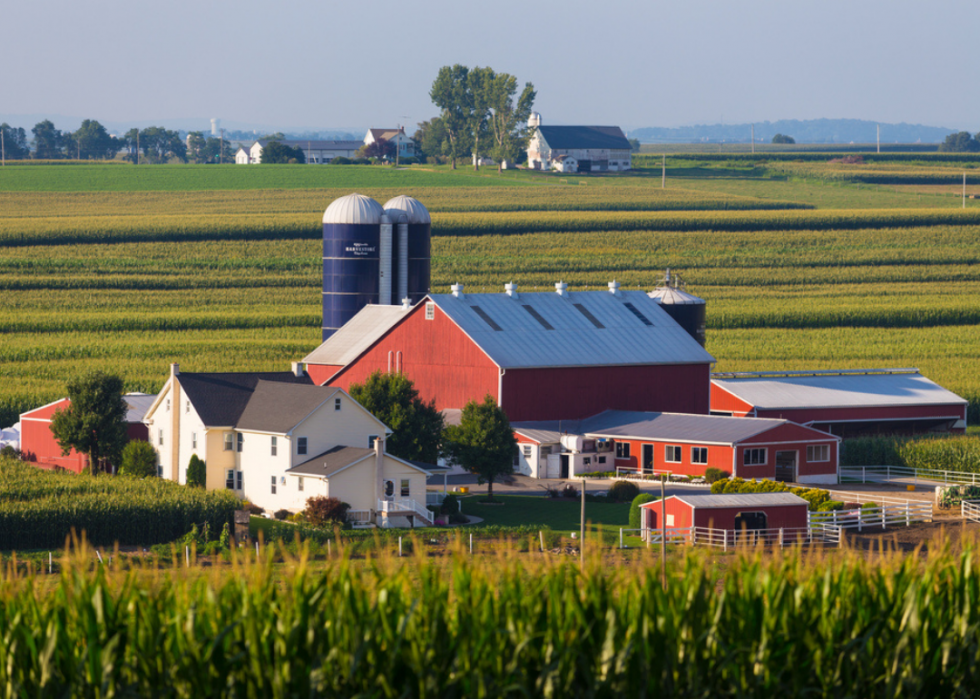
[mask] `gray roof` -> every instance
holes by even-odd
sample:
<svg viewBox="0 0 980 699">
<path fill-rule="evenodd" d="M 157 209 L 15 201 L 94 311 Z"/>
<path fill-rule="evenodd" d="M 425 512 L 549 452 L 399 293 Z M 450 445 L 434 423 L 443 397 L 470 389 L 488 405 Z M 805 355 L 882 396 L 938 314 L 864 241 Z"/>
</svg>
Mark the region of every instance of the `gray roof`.
<svg viewBox="0 0 980 699">
<path fill-rule="evenodd" d="M 368 305 L 312 352 L 303 359 L 303 363 L 343 366 L 348 365 L 376 342 L 409 312 L 401 306 L 379 305 Z"/>
<path fill-rule="evenodd" d="M 291 475 L 307 475 L 327 478 L 334 474 L 375 454 L 374 449 L 337 446 L 287 470 Z"/>
<path fill-rule="evenodd" d="M 449 294 L 432 294 L 428 297 L 501 368 L 517 368 L 644 365 L 709 363 L 715 360 L 652 299 L 644 291 L 619 291 L 618 296 L 606 291 L 571 291 L 562 296 L 555 292 L 521 293 L 513 297 L 505 293 L 463 294 L 460 298 Z M 648 321 L 644 322 L 626 304 L 630 305 Z M 589 315 L 603 326 L 598 328 Z"/>
<path fill-rule="evenodd" d="M 579 426 L 582 420 L 564 420 L 560 421 L 527 421 L 511 423 L 512 430 L 540 444 L 553 444 L 559 442 L 561 436 L 565 434 L 580 435 Z"/>
<path fill-rule="evenodd" d="M 304 151 L 311 150 L 336 150 L 340 151 L 353 150 L 357 150 L 364 145 L 363 141 L 353 140 L 277 140 L 275 141 L 292 148 L 298 148 Z M 261 139 L 256 142 L 264 148 L 268 143 L 275 139 Z"/>
<path fill-rule="evenodd" d="M 226 427 L 235 426 L 245 410 L 254 390 L 260 381 L 313 386 L 312 382 L 307 375 L 299 377 L 290 372 L 193 373 L 182 373 L 177 375 L 183 392 L 193 405 L 205 426 Z"/>
<path fill-rule="evenodd" d="M 863 375 L 857 374 L 798 376 L 780 376 L 757 378 L 712 379 L 712 383 L 731 393 L 757 408 L 769 410 L 778 409 L 855 407 L 906 406 L 953 404 L 960 405 L 967 403 L 964 399 L 917 373 L 880 373 Z"/>
<path fill-rule="evenodd" d="M 252 430 L 285 434 L 289 432 L 322 405 L 334 397 L 340 389 L 333 387 L 288 384 L 259 380 L 247 405 L 235 426 L 241 430 Z"/>
<path fill-rule="evenodd" d="M 153 394 L 135 393 L 128 393 L 123 396 L 124 400 L 127 405 L 127 411 L 125 419 L 126 423 L 141 423 L 146 413 L 156 400 L 157 396 Z"/>
<path fill-rule="evenodd" d="M 799 505 L 808 506 L 807 500 L 788 492 L 726 494 L 674 495 L 673 497 L 695 508 L 706 509 L 746 507 Z M 656 505 L 658 501 L 647 504 Z"/>
<path fill-rule="evenodd" d="M 604 149 L 627 150 L 631 149 L 630 143 L 620 128 L 615 126 L 542 126 L 536 127 L 549 146 L 553 149 Z"/>
</svg>

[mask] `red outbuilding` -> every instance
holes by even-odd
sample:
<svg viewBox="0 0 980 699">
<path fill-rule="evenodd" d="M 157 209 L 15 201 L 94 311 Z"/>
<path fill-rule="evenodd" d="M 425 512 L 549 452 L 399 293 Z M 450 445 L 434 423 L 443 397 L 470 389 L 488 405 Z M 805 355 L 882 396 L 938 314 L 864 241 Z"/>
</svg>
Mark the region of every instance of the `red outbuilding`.
<svg viewBox="0 0 980 699">
<path fill-rule="evenodd" d="M 773 529 L 805 529 L 808 525 L 808 502 L 798 496 L 787 492 L 746 494 L 718 494 L 678 495 L 667 497 L 664 502 L 654 501 L 642 505 L 644 529 L 660 529 L 662 508 L 666 509 L 666 525 L 667 529 L 696 527 L 731 531 Z"/>
<path fill-rule="evenodd" d="M 415 307 L 367 306 L 303 360 L 311 378 L 317 383 L 348 389 L 352 383 L 364 382 L 373 371 L 402 372 L 412 380 L 424 400 L 433 400 L 439 410 L 459 410 L 468 402 L 490 395 L 506 412 L 511 420 L 579 419 L 607 409 L 708 413 L 710 354 L 661 308 L 660 303 L 641 291 L 623 291 L 613 282 L 608 291 L 567 291 L 567 285 L 559 283 L 555 292 L 519 293 L 512 283 L 500 294 L 466 294 L 462 285 L 454 285 L 452 294 L 431 294 Z"/>
<path fill-rule="evenodd" d="M 935 432 L 965 433 L 967 401 L 919 374 L 917 369 L 871 369 L 861 370 L 797 372 L 717 373 L 711 376 L 711 414 L 744 417 L 783 418 L 844 437 L 878 434 L 909 434 Z"/>
<path fill-rule="evenodd" d="M 88 464 L 88 456 L 72 450 L 65 456 L 51 430 L 51 424 L 54 414 L 69 407 L 71 401 L 67 398 L 63 398 L 20 415 L 21 427 L 21 451 L 23 458 L 40 466 L 51 468 L 57 466 L 79 474 Z M 126 421 L 128 440 L 141 439 L 148 440 L 147 426 L 142 423 L 142 419 L 156 396 L 138 393 L 131 393 L 124 396 L 127 407 Z"/>
</svg>

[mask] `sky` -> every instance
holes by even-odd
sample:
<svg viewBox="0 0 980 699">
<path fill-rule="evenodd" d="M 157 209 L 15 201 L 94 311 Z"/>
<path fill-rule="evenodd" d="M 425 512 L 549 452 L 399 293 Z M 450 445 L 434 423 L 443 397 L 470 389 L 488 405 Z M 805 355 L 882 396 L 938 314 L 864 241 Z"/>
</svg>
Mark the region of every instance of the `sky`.
<svg viewBox="0 0 980 699">
<path fill-rule="evenodd" d="M 980 130 L 980 91 L 975 87 L 976 43 L 980 6 L 976 0 L 726 0 L 493 1 L 281 0 L 275 3 L 252 0 L 21 0 L 6 4 L 0 15 L 7 28 L 0 46 L 0 116 L 49 114 L 136 124 L 168 119 L 222 119 L 225 125 L 248 124 L 283 129 L 346 129 L 414 124 L 438 114 L 427 94 L 441 65 L 489 66 L 535 84 L 536 109 L 549 124 L 602 123 L 627 128 L 825 118 L 852 118 Z"/>
</svg>

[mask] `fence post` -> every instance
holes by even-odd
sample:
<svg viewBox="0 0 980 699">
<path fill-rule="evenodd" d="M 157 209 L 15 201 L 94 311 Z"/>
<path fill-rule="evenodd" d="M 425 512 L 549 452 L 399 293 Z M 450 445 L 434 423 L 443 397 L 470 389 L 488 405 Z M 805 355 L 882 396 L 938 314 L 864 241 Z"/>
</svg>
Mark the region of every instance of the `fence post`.
<svg viewBox="0 0 980 699">
<path fill-rule="evenodd" d="M 332 551 L 331 542 L 328 538 L 327 542 L 328 554 L 328 558 L 332 558 Z"/>
<path fill-rule="evenodd" d="M 622 549 L 624 548 L 623 533 L 623 528 L 619 528 L 619 534 L 620 544 L 619 548 Z"/>
<path fill-rule="evenodd" d="M 399 546 L 399 557 L 402 557 L 403 552 L 402 543 L 402 538 L 400 535 L 398 540 Z"/>
<path fill-rule="evenodd" d="M 186 567 L 189 567 L 190 565 L 189 550 L 189 546 L 185 546 L 185 557 Z"/>
<path fill-rule="evenodd" d="M 469 551 L 471 555 L 473 552 L 473 535 L 471 532 L 469 535 Z"/>
<path fill-rule="evenodd" d="M 723 551 L 727 552 L 728 548 L 727 535 L 727 530 L 722 530 L 724 538 L 723 543 Z"/>
<path fill-rule="evenodd" d="M 861 532 L 863 523 L 864 514 L 865 510 L 863 508 L 858 511 L 858 524 L 857 528 L 859 532 Z"/>
<path fill-rule="evenodd" d="M 881 523 L 882 529 L 886 529 L 886 518 L 887 506 L 883 502 L 881 509 Z"/>
<path fill-rule="evenodd" d="M 781 526 L 779 529 L 779 546 L 783 548 L 784 542 L 784 530 Z"/>
<path fill-rule="evenodd" d="M 53 565 L 52 554 L 49 550 L 49 574 L 53 574 Z"/>
<path fill-rule="evenodd" d="M 539 530 L 539 536 L 540 546 L 542 553 L 545 551 L 545 546 L 544 541 L 543 530 Z"/>
</svg>

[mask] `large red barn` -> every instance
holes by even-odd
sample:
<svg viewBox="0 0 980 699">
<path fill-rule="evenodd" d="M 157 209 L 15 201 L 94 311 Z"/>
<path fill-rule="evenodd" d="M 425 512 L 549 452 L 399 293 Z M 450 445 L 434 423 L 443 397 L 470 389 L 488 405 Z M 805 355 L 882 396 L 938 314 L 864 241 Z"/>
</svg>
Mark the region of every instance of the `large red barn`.
<svg viewBox="0 0 980 699">
<path fill-rule="evenodd" d="M 622 291 L 614 282 L 608 291 L 569 292 L 564 284 L 556 284 L 556 292 L 520 293 L 511 283 L 503 294 L 465 294 L 462 285 L 454 285 L 452 294 L 431 294 L 415 307 L 368 306 L 303 360 L 314 382 L 348 389 L 352 383 L 362 382 L 375 371 L 401 372 L 410 377 L 424 400 L 433 400 L 439 410 L 453 410 L 489 395 L 505 410 L 511 420 L 578 419 L 609 409 L 709 413 L 709 371 L 713 358 L 644 291 Z"/>
</svg>

